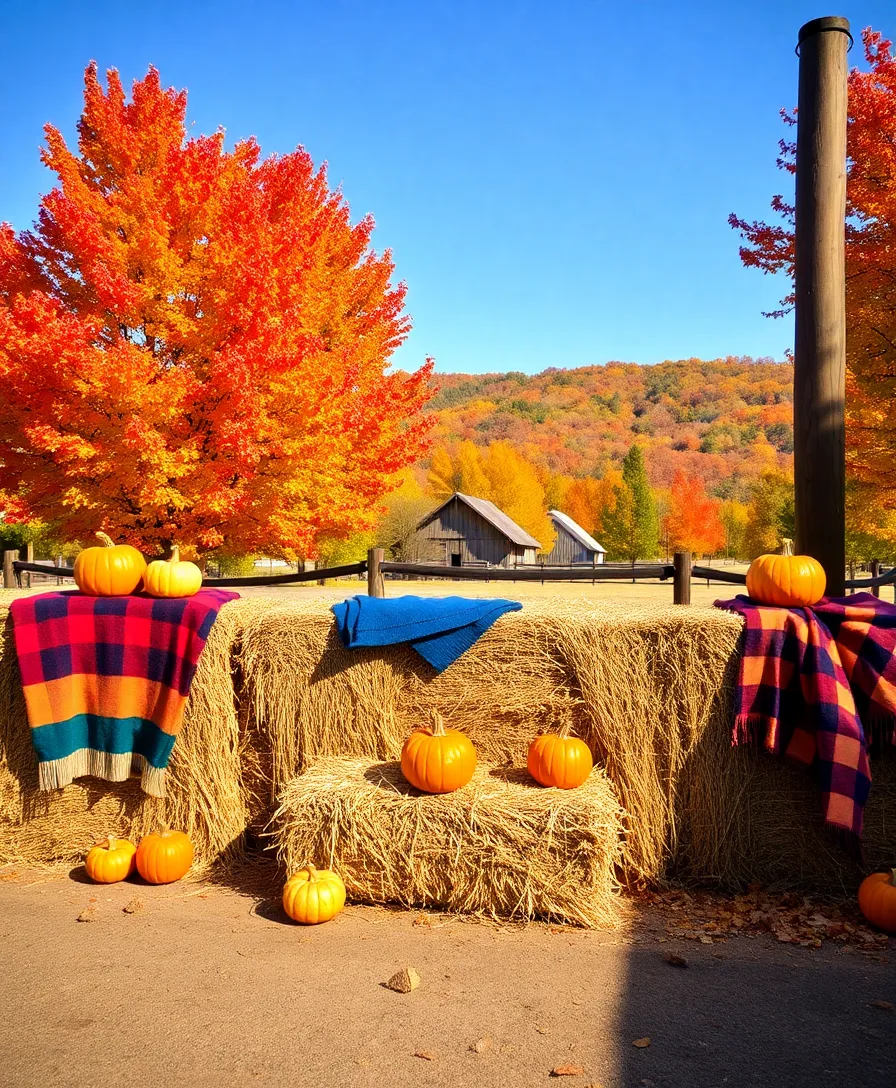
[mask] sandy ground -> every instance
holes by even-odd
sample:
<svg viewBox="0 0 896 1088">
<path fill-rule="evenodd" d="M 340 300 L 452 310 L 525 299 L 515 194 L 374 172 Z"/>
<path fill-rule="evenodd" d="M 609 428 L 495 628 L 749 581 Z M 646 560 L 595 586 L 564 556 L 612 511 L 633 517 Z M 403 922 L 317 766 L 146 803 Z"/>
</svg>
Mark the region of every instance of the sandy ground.
<svg viewBox="0 0 896 1088">
<path fill-rule="evenodd" d="M 654 908 L 619 931 L 589 932 L 551 926 L 504 927 L 441 916 L 354 906 L 326 926 L 302 928 L 284 918 L 276 901 L 194 882 L 156 888 L 130 883 L 98 888 L 81 882 L 80 869 L 68 875 L 0 871 L 0 1050 L 0 1085 L 31 1086 L 294 1086 L 479 1086 L 517 1088 L 555 1083 L 606 1088 L 688 1088 L 889 1085 L 896 1060 L 896 1012 L 873 1002 L 896 1004 L 896 940 L 882 957 L 828 944 L 817 951 L 780 945 L 770 937 L 737 937 L 716 944 L 659 940 L 664 927 Z M 422 976 L 420 988 L 405 996 L 382 987 L 382 982 L 408 964 Z M 688 958 L 685 970 L 664 962 L 669 950 Z M 554 1078 L 550 1071 L 562 1065 L 583 1068 L 581 1073 Z M 141 908 L 129 914 L 122 909 L 137 898 Z M 75 920 L 89 906 L 93 921 Z"/>
</svg>

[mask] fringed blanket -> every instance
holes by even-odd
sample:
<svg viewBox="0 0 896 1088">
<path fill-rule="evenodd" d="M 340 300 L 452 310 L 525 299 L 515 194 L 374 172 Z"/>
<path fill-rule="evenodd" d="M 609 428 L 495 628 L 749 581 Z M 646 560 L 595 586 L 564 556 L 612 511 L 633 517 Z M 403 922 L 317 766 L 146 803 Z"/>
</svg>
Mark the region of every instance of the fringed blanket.
<svg viewBox="0 0 896 1088">
<path fill-rule="evenodd" d="M 88 774 L 115 782 L 128 779 L 134 764 L 142 773 L 142 788 L 149 794 L 163 797 L 166 768 L 177 735 L 199 656 L 220 608 L 239 594 L 206 588 L 190 598 L 160 599 L 138 596 L 110 598 L 86 596 L 76 591 L 54 592 L 13 600 L 11 607 L 14 635 L 32 739 L 39 763 L 39 788 L 47 790 L 66 786 L 74 779 Z"/>
<path fill-rule="evenodd" d="M 864 808 L 871 782 L 868 749 L 872 737 L 892 743 L 896 724 L 896 608 L 866 593 L 839 599 L 824 599 L 810 609 L 759 606 L 742 596 L 716 605 L 742 614 L 746 622 L 737 695 L 734 743 L 761 739 L 769 750 L 813 768 L 821 785 L 824 820 L 851 852 L 860 853 Z"/>
</svg>

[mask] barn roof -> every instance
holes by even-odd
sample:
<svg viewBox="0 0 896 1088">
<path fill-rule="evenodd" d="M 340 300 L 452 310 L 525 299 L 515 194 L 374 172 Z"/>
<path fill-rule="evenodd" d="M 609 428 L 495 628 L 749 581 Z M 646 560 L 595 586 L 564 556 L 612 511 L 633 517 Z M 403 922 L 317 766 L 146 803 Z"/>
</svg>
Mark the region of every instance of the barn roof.
<svg viewBox="0 0 896 1088">
<path fill-rule="evenodd" d="M 549 515 L 557 524 L 563 528 L 576 540 L 587 549 L 601 553 L 605 553 L 605 549 L 575 521 L 569 516 L 557 510 L 550 510 Z"/>
<path fill-rule="evenodd" d="M 541 548 L 540 542 L 526 532 L 494 504 L 490 501 L 456 492 L 422 520 L 418 528 L 432 520 L 441 510 L 455 499 L 463 502 L 502 534 L 514 543 L 523 547 Z"/>
</svg>

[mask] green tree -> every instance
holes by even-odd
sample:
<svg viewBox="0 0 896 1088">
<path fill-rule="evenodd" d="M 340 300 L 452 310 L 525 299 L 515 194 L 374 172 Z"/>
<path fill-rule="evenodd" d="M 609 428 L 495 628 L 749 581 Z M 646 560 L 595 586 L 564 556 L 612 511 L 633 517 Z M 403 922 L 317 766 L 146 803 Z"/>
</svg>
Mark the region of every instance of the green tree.
<svg viewBox="0 0 896 1088">
<path fill-rule="evenodd" d="M 776 551 L 784 539 L 795 539 L 795 520 L 793 482 L 789 476 L 779 471 L 772 471 L 764 474 L 753 486 L 748 507 L 747 522 L 744 537 L 744 546 L 748 558 L 752 559 L 758 555 Z"/>
<path fill-rule="evenodd" d="M 655 499 L 646 474 L 642 452 L 639 446 L 633 445 L 625 456 L 622 467 L 622 483 L 614 489 L 615 504 L 612 510 L 607 510 L 604 516 L 602 529 L 603 543 L 611 559 L 634 561 L 655 558 L 659 549 L 659 523 Z"/>
</svg>

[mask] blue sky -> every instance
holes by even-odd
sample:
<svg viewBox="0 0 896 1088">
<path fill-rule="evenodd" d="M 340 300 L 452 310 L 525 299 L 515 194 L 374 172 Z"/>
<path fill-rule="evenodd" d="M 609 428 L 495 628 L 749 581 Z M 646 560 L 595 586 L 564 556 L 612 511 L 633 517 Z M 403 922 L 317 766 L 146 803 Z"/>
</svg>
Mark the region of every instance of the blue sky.
<svg viewBox="0 0 896 1088">
<path fill-rule="evenodd" d="M 645 363 L 692 356 L 748 355 L 781 357 L 793 338 L 790 321 L 764 319 L 787 285 L 741 267 L 727 214 L 764 217 L 770 196 L 788 183 L 773 163 L 783 128 L 776 112 L 796 101 L 797 62 L 793 49 L 800 24 L 819 15 L 845 14 L 857 35 L 866 24 L 896 36 L 896 11 L 889 0 L 844 3 L 831 10 L 800 0 L 598 2 L 594 0 L 379 0 L 123 2 L 0 0 L 0 220 L 27 227 L 53 178 L 38 162 L 43 123 L 51 121 L 71 136 L 80 111 L 83 70 L 91 59 L 120 71 L 127 86 L 154 63 L 166 84 L 189 90 L 188 118 L 198 133 L 224 126 L 231 141 L 254 134 L 265 152 L 287 152 L 302 143 L 342 187 L 356 218 L 370 211 L 376 218 L 375 247 L 393 249 L 398 277 L 407 281 L 414 331 L 394 361 L 410 369 L 431 353 L 441 371 L 539 370 L 624 360 Z"/>
</svg>

